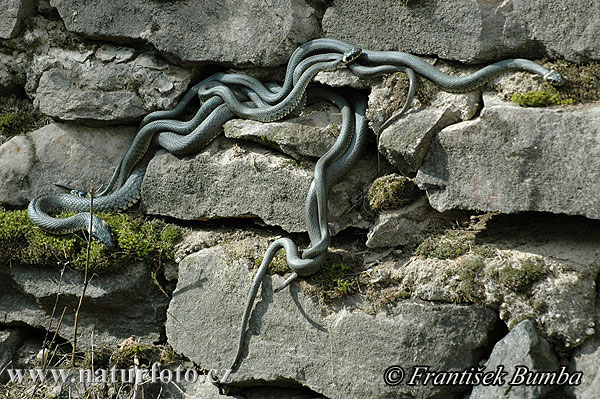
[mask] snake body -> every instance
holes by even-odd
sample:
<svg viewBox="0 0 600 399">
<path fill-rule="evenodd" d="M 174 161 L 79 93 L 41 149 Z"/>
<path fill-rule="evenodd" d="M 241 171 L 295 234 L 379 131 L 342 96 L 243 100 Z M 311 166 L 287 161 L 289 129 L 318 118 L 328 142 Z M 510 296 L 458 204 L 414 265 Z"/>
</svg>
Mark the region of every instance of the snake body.
<svg viewBox="0 0 600 399">
<path fill-rule="evenodd" d="M 283 289 L 298 276 L 305 276 L 317 272 L 324 261 L 330 241 L 327 218 L 327 194 L 331 186 L 343 178 L 357 161 L 367 137 L 366 102 L 363 97 L 350 94 L 350 101 L 332 90 L 310 84 L 316 73 L 346 67 L 358 77 L 364 78 L 401 71 L 407 73 L 410 84 L 406 102 L 399 112 L 383 123 L 382 129 L 388 126 L 408 111 L 417 86 L 416 74 L 425 77 L 444 90 L 452 92 L 464 92 L 474 90 L 504 72 L 517 69 L 533 72 L 554 85 L 565 83 L 562 76 L 529 60 L 513 59 L 496 62 L 466 76 L 452 76 L 444 73 L 420 58 L 404 52 L 360 50 L 348 43 L 333 39 L 316 39 L 299 46 L 290 57 L 282 85 L 264 84 L 255 78 L 241 74 L 215 73 L 189 89 L 176 106 L 172 110 L 151 112 L 142 121 L 139 132 L 117 166 L 107 186 L 94 200 L 94 208 L 98 211 L 123 211 L 139 201 L 141 184 L 145 169 L 142 160 L 154 143 L 174 154 L 190 154 L 199 151 L 219 133 L 223 124 L 236 116 L 267 122 L 283 118 L 302 108 L 304 101 L 326 100 L 336 104 L 342 115 L 341 132 L 333 147 L 317 161 L 313 180 L 308 192 L 305 207 L 305 215 L 311 247 L 300 254 L 294 242 L 287 238 L 276 239 L 269 247 L 253 280 L 243 313 L 237 351 L 231 369 L 237 367 L 241 358 L 246 328 L 257 293 L 271 261 L 280 249 L 285 249 L 287 261 L 293 272 L 276 291 Z M 113 246 L 110 230 L 104 222 L 88 213 L 90 199 L 71 194 L 52 194 L 38 197 L 29 203 L 28 214 L 34 224 L 51 233 L 62 234 L 77 230 L 87 230 L 92 222 L 92 236 L 107 246 Z M 203 100 L 196 114 L 187 122 L 177 120 L 196 97 Z M 48 214 L 55 211 L 78 211 L 77 215 L 64 219 L 53 218 Z"/>
<path fill-rule="evenodd" d="M 39 196 L 33 199 L 28 206 L 28 215 L 31 221 L 42 230 L 56 234 L 65 234 L 80 230 L 89 230 L 90 224 L 90 198 L 84 197 L 70 193 L 61 193 Z M 93 205 L 95 212 L 110 212 L 125 211 L 134 205 L 141 197 L 140 190 L 146 166 L 142 165 L 133 171 L 123 186 L 113 193 L 95 198 Z M 109 248 L 114 246 L 109 226 L 96 215 L 92 215 L 92 227 L 91 236 Z M 59 219 L 49 216 L 49 213 L 58 211 L 75 211 L 81 212 L 71 217 Z"/>
</svg>

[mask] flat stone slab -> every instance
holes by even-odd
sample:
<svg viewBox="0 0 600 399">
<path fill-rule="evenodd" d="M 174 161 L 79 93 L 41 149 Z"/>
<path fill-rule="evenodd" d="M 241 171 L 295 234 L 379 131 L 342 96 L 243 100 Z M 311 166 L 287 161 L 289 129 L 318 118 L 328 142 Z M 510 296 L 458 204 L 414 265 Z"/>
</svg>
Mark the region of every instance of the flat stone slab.
<svg viewBox="0 0 600 399">
<path fill-rule="evenodd" d="M 151 160 L 142 185 L 142 206 L 147 213 L 173 217 L 184 220 L 204 220 L 218 218 L 259 218 L 268 225 L 277 225 L 289 232 L 306 232 L 306 224 L 304 216 L 304 204 L 313 176 L 314 163 L 310 162 L 297 162 L 282 154 L 256 144 L 218 137 L 204 150 L 193 156 L 179 157 L 161 151 Z M 344 180 L 331 188 L 328 214 L 333 234 L 349 226 L 367 226 L 356 205 L 359 195 L 353 195 L 375 178 L 374 159 L 367 157 L 360 161 Z"/>
<path fill-rule="evenodd" d="M 484 100 L 485 106 L 480 116 L 474 120 L 453 125 L 444 129 L 432 139 L 427 156 L 417 174 L 416 180 L 421 189 L 426 189 L 431 205 L 439 211 L 451 209 L 466 209 L 507 213 L 534 211 L 582 215 L 596 220 L 600 217 L 600 105 L 596 104 L 568 107 L 560 107 L 537 109 L 520 107 L 514 104 L 503 102 L 493 96 L 485 95 Z"/>
<path fill-rule="evenodd" d="M 0 203 L 18 206 L 23 206 L 36 196 L 61 191 L 52 184 L 57 183 L 88 192 L 92 181 L 97 189 L 107 183 L 124 152 L 128 148 L 136 130 L 134 127 L 124 126 L 97 128 L 58 123 L 53 123 L 26 135 L 15 136 L 0 146 Z"/>
<path fill-rule="evenodd" d="M 420 54 L 435 54 L 441 58 L 470 62 L 482 62 L 519 56 L 528 58 L 545 55 L 575 61 L 600 60 L 600 44 L 596 38 L 600 36 L 600 27 L 595 20 L 600 13 L 600 2 L 582 2 L 575 4 L 567 0 L 559 0 L 543 4 L 535 0 L 526 0 L 517 2 L 500 0 L 480 1 L 461 0 L 452 2 L 441 2 L 434 0 L 404 1 L 393 1 L 377 7 L 367 0 L 335 0 L 325 13 L 322 24 L 325 36 L 345 40 L 362 47 L 375 50 L 399 50 Z"/>
<path fill-rule="evenodd" d="M 125 339 L 133 335 L 141 342 L 152 343 L 160 339 L 163 326 L 168 299 L 155 284 L 147 267 L 141 264 L 133 264 L 111 275 L 95 276 L 90 280 L 79 316 L 78 337 L 78 349 L 87 350 L 93 345 L 109 346 L 114 347 Z M 60 294 L 50 332 L 55 330 L 63 308 L 68 308 L 58 335 L 69 341 L 73 340 L 74 328 L 74 311 L 77 307 L 83 287 L 83 273 L 67 268 L 61 279 L 61 268 L 34 268 L 30 266 L 13 266 L 0 270 L 0 278 L 3 282 L 3 288 L 0 294 L 0 319 L 5 324 L 23 324 L 43 330 L 48 329 L 58 293 Z M 94 342 L 89 341 L 93 331 Z"/>
<path fill-rule="evenodd" d="M 248 1 L 225 0 L 218 3 L 199 3 L 193 0 L 186 0 L 174 2 L 134 0 L 122 2 L 85 0 L 75 3 L 69 0 L 51 0 L 50 4 L 58 10 L 68 30 L 98 39 L 120 42 L 145 42 L 154 46 L 157 50 L 186 62 L 207 62 L 272 66 L 284 63 L 298 45 L 321 34 L 315 10 L 303 0 L 269 0 L 260 4 Z M 108 24 L 106 18 L 107 14 L 111 18 Z"/>
<path fill-rule="evenodd" d="M 340 306 L 338 311 L 328 312 L 301 291 L 295 282 L 290 289 L 274 295 L 272 289 L 284 280 L 279 276 L 266 276 L 251 316 L 240 367 L 230 376 L 235 385 L 300 384 L 331 399 L 352 398 L 386 398 L 410 395 L 417 398 L 448 397 L 451 392 L 464 392 L 466 387 L 387 385 L 383 381 L 384 370 L 393 365 L 402 365 L 408 373 L 412 366 L 426 364 L 437 370 L 463 369 L 478 364 L 480 351 L 487 345 L 487 333 L 497 320 L 493 311 L 481 306 L 439 305 L 401 300 L 389 313 L 368 314 L 351 306 L 352 299 L 348 300 L 348 306 Z M 242 255 L 232 253 L 236 243 L 232 242 L 223 246 L 207 248 L 185 258 L 179 265 L 179 282 L 169 307 L 166 328 L 168 339 L 175 350 L 207 368 L 228 368 L 235 354 L 243 308 L 253 276 L 249 271 L 253 263 Z"/>
</svg>

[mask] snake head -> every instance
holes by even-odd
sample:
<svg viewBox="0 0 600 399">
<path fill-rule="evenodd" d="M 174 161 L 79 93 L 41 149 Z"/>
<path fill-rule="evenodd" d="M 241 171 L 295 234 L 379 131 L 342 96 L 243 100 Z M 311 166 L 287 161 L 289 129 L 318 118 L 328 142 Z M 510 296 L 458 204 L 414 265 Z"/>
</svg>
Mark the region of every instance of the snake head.
<svg viewBox="0 0 600 399">
<path fill-rule="evenodd" d="M 555 86 L 562 86 L 566 81 L 562 75 L 557 71 L 551 71 L 549 72 L 543 76 L 544 81 L 545 81 Z"/>
<path fill-rule="evenodd" d="M 92 222 L 92 231 L 91 233 L 92 237 L 104 246 L 110 248 L 114 247 L 114 243 L 112 237 L 111 230 L 108 224 L 101 219 L 94 215 Z"/>
<path fill-rule="evenodd" d="M 342 56 L 342 64 L 345 65 L 357 59 L 362 53 L 362 49 L 360 48 L 353 48 L 353 49 L 346 51 Z"/>
<path fill-rule="evenodd" d="M 54 183 L 54 185 L 64 190 L 69 192 L 70 194 L 78 197 L 85 198 L 88 196 L 88 193 L 84 191 L 73 189 L 70 188 L 64 185 L 56 183 Z"/>
</svg>

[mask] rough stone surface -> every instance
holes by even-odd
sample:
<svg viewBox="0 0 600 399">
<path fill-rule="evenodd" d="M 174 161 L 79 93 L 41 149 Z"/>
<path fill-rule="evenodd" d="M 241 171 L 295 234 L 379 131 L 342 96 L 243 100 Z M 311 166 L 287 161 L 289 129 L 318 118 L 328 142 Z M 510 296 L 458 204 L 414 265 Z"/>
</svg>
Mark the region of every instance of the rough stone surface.
<svg viewBox="0 0 600 399">
<path fill-rule="evenodd" d="M 600 306 L 600 288 L 598 288 L 598 294 L 596 302 L 596 318 L 595 323 L 588 324 L 588 328 L 592 333 L 595 328 L 595 335 L 587 341 L 575 351 L 570 365 L 570 371 L 577 371 L 583 373 L 582 383 L 578 386 L 569 387 L 568 391 L 577 399 L 595 399 L 600 391 Z"/>
<path fill-rule="evenodd" d="M 558 361 L 548 342 L 537 334 L 534 323 L 528 319 L 517 325 L 511 332 L 496 344 L 486 364 L 486 370 L 495 370 L 502 365 L 506 374 L 505 383 L 500 385 L 478 385 L 474 387 L 470 399 L 486 399 L 490 398 L 505 399 L 541 398 L 557 387 L 550 385 L 528 385 L 524 384 L 511 386 L 507 383 L 513 378 L 517 366 L 523 366 L 534 372 L 547 372 L 558 371 L 559 367 Z"/>
<path fill-rule="evenodd" d="M 304 204 L 312 178 L 313 165 L 309 163 L 298 163 L 283 155 L 253 144 L 235 143 L 220 136 L 203 151 L 193 156 L 180 158 L 165 152 L 159 152 L 150 162 L 142 187 L 142 200 L 145 211 L 149 213 L 170 216 L 185 220 L 202 220 L 216 218 L 233 218 L 258 217 L 267 225 L 278 225 L 290 232 L 305 232 Z M 366 166 L 371 160 L 360 161 L 344 182 L 332 187 L 329 206 L 329 219 L 334 233 L 348 226 L 364 224 L 355 206 L 358 199 L 356 193 L 360 187 L 367 187 L 369 182 L 374 179 L 375 170 Z M 347 210 L 354 210 L 350 215 Z"/>
<path fill-rule="evenodd" d="M 486 344 L 488 331 L 497 319 L 493 312 L 481 306 L 438 305 L 414 302 L 399 302 L 389 313 L 367 314 L 350 306 L 329 313 L 300 291 L 297 284 L 275 296 L 271 290 L 284 279 L 276 275 L 266 277 L 253 311 L 240 367 L 232 376 L 234 383 L 246 386 L 261 382 L 300 384 L 329 398 L 385 398 L 405 394 L 418 398 L 449 397 L 451 392 L 464 391 L 464 388 L 424 386 L 411 387 L 400 385 L 388 388 L 383 381 L 383 372 L 391 365 L 400 364 L 408 369 L 417 364 L 427 364 L 436 369 L 460 369 L 478 364 L 480 354 Z M 166 329 L 168 338 L 175 351 L 185 354 L 191 360 L 212 368 L 229 365 L 235 353 L 243 307 L 252 279 L 248 269 L 253 264 L 242 255 L 230 256 L 225 246 L 204 249 L 184 259 L 179 266 L 179 283 L 169 307 Z M 197 310 L 190 314 L 191 305 Z"/>
<path fill-rule="evenodd" d="M 319 36 L 320 30 L 315 10 L 302 0 L 270 0 L 260 4 L 230 0 L 218 4 L 204 3 L 200 5 L 192 0 L 172 2 L 135 0 L 116 3 L 110 0 L 96 1 L 87 0 L 74 3 L 68 0 L 51 0 L 51 5 L 56 7 L 69 30 L 96 38 L 120 42 L 138 41 L 150 43 L 160 51 L 187 62 L 208 62 L 238 64 L 273 65 L 283 64 L 298 45 L 308 40 Z"/>
<path fill-rule="evenodd" d="M 108 128 L 94 128 L 56 123 L 44 127 L 24 136 L 15 136 L 0 147 L 0 203 L 19 206 L 26 205 L 34 196 L 57 191 L 52 183 L 57 183 L 87 191 L 92 180 L 97 188 L 108 182 L 112 173 L 132 139 L 136 129 L 132 127 L 119 126 Z"/>
<path fill-rule="evenodd" d="M 481 102 L 481 96 L 477 90 L 469 93 L 459 94 L 437 92 L 431 99 L 428 104 L 423 104 L 418 100 L 413 100 L 412 108 L 408 110 L 405 115 L 381 132 L 379 140 L 379 150 L 389 162 L 405 174 L 414 175 L 420 167 L 427 152 L 432 137 L 444 128 L 457 122 L 472 119 L 475 115 Z M 392 75 L 382 80 L 381 84 L 374 87 L 369 96 L 369 106 L 367 115 L 375 131 L 379 131 L 386 120 L 398 113 L 404 104 L 406 96 L 406 90 L 404 81 L 398 79 L 398 75 Z M 441 70 L 446 71 L 446 67 Z"/>
<path fill-rule="evenodd" d="M 302 116 L 278 122 L 264 123 L 250 120 L 234 119 L 224 124 L 224 136 L 234 139 L 247 139 L 259 142 L 263 144 L 277 148 L 296 159 L 304 157 L 320 157 L 328 151 L 334 143 L 338 136 L 341 123 L 341 115 L 338 109 L 332 106 L 318 106 L 305 110 Z"/>
<path fill-rule="evenodd" d="M 409 292 L 412 299 L 439 302 L 471 302 L 484 303 L 499 310 L 500 317 L 510 329 L 526 317 L 536 321 L 540 332 L 553 342 L 558 342 L 567 347 L 578 347 L 595 332 L 589 326 L 594 323 L 596 286 L 595 280 L 600 270 L 600 253 L 597 248 L 600 230 L 578 220 L 551 219 L 539 217 L 529 220 L 515 216 L 488 224 L 485 235 L 480 238 L 480 243 L 489 245 L 492 251 L 485 257 L 470 253 L 454 259 L 437 259 L 426 255 L 398 260 L 388 260 L 372 269 L 372 275 L 386 276 L 386 282 L 392 284 L 394 292 Z M 532 262 L 541 265 L 544 273 L 532 280 L 528 286 L 516 289 L 509 276 L 513 275 L 520 276 L 518 282 L 527 278 L 525 274 L 515 274 L 515 270 L 523 270 L 523 267 L 531 266 Z"/>
<path fill-rule="evenodd" d="M 375 7 L 367 0 L 336 0 L 326 11 L 322 24 L 325 36 L 346 40 L 364 48 L 376 50 L 399 50 L 422 54 L 435 54 L 441 58 L 470 62 L 479 62 L 520 56 L 527 57 L 546 55 L 576 61 L 600 59 L 600 45 L 596 39 L 600 34 L 600 28 L 595 19 L 600 12 L 600 4 L 595 1 L 585 1 L 574 4 L 565 0 L 542 1 L 538 0 L 512 1 L 494 0 L 482 2 L 463 0 L 452 2 L 440 2 L 435 0 L 417 1 L 404 1 L 386 0 Z"/>
<path fill-rule="evenodd" d="M 0 16 L 0 39 L 9 39 L 14 37 L 19 34 L 23 19 L 31 15 L 35 12 L 34 0 L 5 0 L 2 4 L 2 12 Z"/>
<path fill-rule="evenodd" d="M 193 70 L 170 65 L 152 56 L 143 54 L 136 56 L 132 48 L 109 46 L 105 45 L 97 49 L 91 48 L 67 49 L 50 47 L 46 53 L 35 56 L 28 74 L 27 90 L 34 98 L 34 104 L 41 112 L 54 118 L 92 123 L 113 123 L 126 122 L 140 119 L 148 113 L 158 109 L 166 109 L 174 107 L 178 98 L 186 89 L 192 78 Z"/>
<path fill-rule="evenodd" d="M 13 362 L 16 353 L 25 337 L 24 331 L 14 328 L 0 330 L 0 370 L 3 370 L 3 367 L 8 366 Z M 0 384 L 4 384 L 9 380 L 9 376 L 4 372 L 0 374 Z"/>
<path fill-rule="evenodd" d="M 150 343 L 160 340 L 168 299 L 154 283 L 146 266 L 139 264 L 133 264 L 111 275 L 95 276 L 90 280 L 79 316 L 78 335 L 90 338 L 93 330 L 94 345 L 114 346 L 133 335 L 141 342 Z M 73 340 L 74 315 L 83 287 L 83 274 L 67 268 L 61 280 L 61 269 L 55 268 L 12 267 L 1 269 L 0 276 L 4 287 L 0 295 L 0 319 L 6 324 L 24 324 L 41 329 L 47 329 L 58 293 L 60 293 L 52 326 L 49 330 L 54 331 L 63 308 L 68 307 L 58 335 L 68 340 Z M 78 347 L 84 350 L 93 344 L 88 340 L 78 340 Z"/>
<path fill-rule="evenodd" d="M 456 208 L 511 213 L 526 211 L 537 211 L 581 215 L 596 219 L 600 218 L 598 186 L 600 166 L 596 154 L 600 153 L 600 106 L 595 104 L 563 108 L 530 109 L 503 102 L 492 96 L 484 96 L 485 106 L 480 116 L 476 119 L 451 126 L 443 130 L 432 140 L 429 151 L 422 166 L 419 170 L 416 179 L 420 187 L 427 190 L 430 203 L 439 211 Z"/>
<path fill-rule="evenodd" d="M 425 236 L 427 232 L 441 226 L 444 222 L 439 213 L 431 208 L 426 198 L 422 197 L 413 203 L 396 210 L 390 210 L 382 211 L 368 233 L 366 245 L 371 248 L 404 245 L 412 242 L 416 242 Z"/>
</svg>

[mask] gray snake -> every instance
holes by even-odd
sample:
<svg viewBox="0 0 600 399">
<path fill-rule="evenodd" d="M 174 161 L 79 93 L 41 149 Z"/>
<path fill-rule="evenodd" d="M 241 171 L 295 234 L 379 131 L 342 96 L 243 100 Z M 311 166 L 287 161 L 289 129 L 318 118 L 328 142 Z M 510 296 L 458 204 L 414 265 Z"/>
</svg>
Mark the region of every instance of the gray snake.
<svg viewBox="0 0 600 399">
<path fill-rule="evenodd" d="M 358 95 L 349 102 L 332 90 L 313 87 L 309 83 L 318 72 L 345 67 L 361 78 L 404 70 L 410 78 L 409 96 L 401 111 L 384 123 L 385 128 L 404 114 L 410 105 L 416 86 L 415 74 L 425 77 L 444 90 L 452 92 L 464 92 L 473 90 L 507 70 L 523 70 L 535 73 L 551 84 L 560 85 L 564 82 L 562 76 L 531 61 L 520 59 L 504 60 L 487 66 L 469 75 L 459 77 L 447 75 L 418 57 L 403 52 L 359 50 L 353 45 L 334 39 L 316 39 L 299 46 L 290 57 L 282 86 L 266 85 L 252 77 L 240 74 L 216 73 L 192 87 L 172 110 L 153 112 L 145 117 L 138 133 L 116 168 L 109 183 L 94 201 L 96 210 L 115 211 L 127 209 L 139 200 L 141 183 L 145 168 L 139 163 L 149 151 L 153 143 L 175 154 L 189 154 L 199 151 L 219 133 L 222 125 L 235 115 L 267 122 L 280 119 L 300 108 L 306 95 L 332 102 L 342 110 L 343 120 L 340 136 L 332 148 L 316 162 L 314 178 L 307 195 L 305 214 L 311 247 L 300 254 L 295 244 L 289 238 L 280 238 L 270 245 L 253 280 L 243 313 L 238 348 L 232 367 L 236 367 L 241 359 L 246 327 L 260 285 L 270 263 L 279 249 L 286 249 L 286 259 L 293 273 L 276 291 L 280 290 L 296 278 L 317 272 L 325 258 L 330 240 L 327 221 L 327 193 L 330 187 L 342 178 L 355 163 L 365 142 L 367 127 L 365 113 L 366 101 Z M 62 234 L 77 230 L 87 230 L 90 222 L 89 199 L 70 194 L 51 194 L 38 197 L 31 201 L 28 208 L 29 217 L 36 226 L 51 233 Z M 112 245 L 110 230 L 101 220 L 94 217 L 92 236 L 106 245 Z M 176 120 L 197 96 L 204 100 L 193 118 L 185 122 Z M 52 218 L 49 213 L 60 210 L 82 212 L 67 219 Z"/>
</svg>

